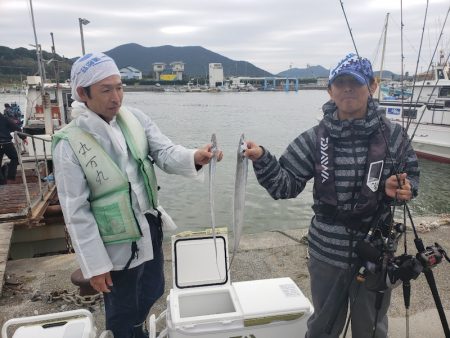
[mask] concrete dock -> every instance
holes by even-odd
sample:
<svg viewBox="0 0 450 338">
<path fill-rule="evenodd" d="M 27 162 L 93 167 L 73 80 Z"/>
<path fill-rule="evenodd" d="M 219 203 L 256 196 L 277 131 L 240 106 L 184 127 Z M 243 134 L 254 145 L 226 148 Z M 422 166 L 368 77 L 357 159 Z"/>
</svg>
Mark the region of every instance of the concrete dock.
<svg viewBox="0 0 450 338">
<path fill-rule="evenodd" d="M 79 267 L 73 254 L 7 261 L 3 294 L 0 300 L 0 325 L 10 318 L 76 309 L 79 307 L 56 297 L 64 290 L 77 291 L 70 281 L 70 274 Z M 283 231 L 274 231 L 248 235 L 244 235 L 230 273 L 232 282 L 282 277 L 291 277 L 307 297 L 310 298 L 309 277 L 307 267 L 307 247 L 303 238 L 306 233 L 304 229 Z M 436 338 L 445 337 L 432 296 L 424 275 L 422 274 L 411 282 L 412 288 L 410 315 L 410 338 L 429 337 Z M 450 250 L 450 217 L 422 219 L 423 225 L 419 234 L 426 246 L 431 245 L 437 242 L 445 249 Z M 402 287 L 394 289 L 389 315 L 389 338 L 406 337 L 405 326 L 405 312 L 403 302 Z M 441 299 L 448 318 L 450 318 L 450 263 L 442 261 L 433 271 Z M 166 241 L 164 245 L 165 259 L 166 291 L 151 312 L 159 315 L 166 307 L 166 297 L 172 285 L 172 277 L 170 241 Z M 98 329 L 104 330 L 104 318 L 103 305 L 100 300 L 94 304 L 84 306 L 93 312 Z M 413 242 L 413 232 L 407 231 L 408 251 L 411 255 L 416 252 Z M 402 244 L 397 252 L 403 252 Z M 49 296 L 52 292 L 56 299 Z"/>
</svg>

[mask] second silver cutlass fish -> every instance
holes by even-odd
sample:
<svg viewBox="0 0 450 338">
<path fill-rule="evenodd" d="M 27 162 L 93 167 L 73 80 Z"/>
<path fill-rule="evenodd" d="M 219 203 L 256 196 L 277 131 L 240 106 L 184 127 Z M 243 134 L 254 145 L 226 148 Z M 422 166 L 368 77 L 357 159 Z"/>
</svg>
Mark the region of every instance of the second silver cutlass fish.
<svg viewBox="0 0 450 338">
<path fill-rule="evenodd" d="M 235 179 L 235 186 L 233 202 L 233 221 L 232 225 L 234 241 L 232 257 L 230 264 L 230 268 L 236 253 L 238 249 L 244 221 L 245 197 L 247 180 L 248 164 L 248 158 L 244 156 L 244 153 L 247 148 L 247 144 L 245 142 L 244 134 L 242 134 L 239 141 L 237 153 L 237 157 Z"/>
</svg>

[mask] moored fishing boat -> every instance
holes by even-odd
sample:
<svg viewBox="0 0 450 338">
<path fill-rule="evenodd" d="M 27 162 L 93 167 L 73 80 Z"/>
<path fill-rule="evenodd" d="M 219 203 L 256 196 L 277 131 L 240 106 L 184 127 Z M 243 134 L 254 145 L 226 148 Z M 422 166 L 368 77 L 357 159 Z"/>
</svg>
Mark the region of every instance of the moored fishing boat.
<svg viewBox="0 0 450 338">
<path fill-rule="evenodd" d="M 15 178 L 8 179 L 7 184 L 0 185 L 0 202 L 2 206 L 0 213 L 0 230 L 3 240 L 0 244 L 0 294 L 3 285 L 6 262 L 10 259 L 15 259 L 27 257 L 34 257 L 52 252 L 68 252 L 67 238 L 58 201 L 52 172 L 51 153 L 51 137 L 54 131 L 62 127 L 68 122 L 70 101 L 70 88 L 65 84 L 55 84 L 47 83 L 43 69 L 41 50 L 36 35 L 32 5 L 30 0 L 30 7 L 35 37 L 38 66 L 40 76 L 28 76 L 26 83 L 26 102 L 22 108 L 23 116 L 23 132 L 15 132 L 13 140 L 16 149 L 18 161 L 17 174 Z M 15 169 L 15 164 L 6 166 Z"/>
<path fill-rule="evenodd" d="M 42 83 L 41 76 L 28 76 L 26 81 L 27 85 L 26 92 L 26 106 L 24 110 L 24 119 L 23 132 L 33 135 L 52 134 L 54 129 L 58 129 L 69 122 L 70 114 L 70 105 L 72 101 L 70 91 L 70 87 L 68 84 L 54 83 Z"/>
<path fill-rule="evenodd" d="M 447 61 L 443 63 L 443 53 L 441 53 L 441 61 L 434 67 L 432 72 L 426 75 L 425 79 L 412 85 L 408 89 L 412 91 L 413 95 L 412 99 L 402 100 L 380 100 L 380 106 L 384 108 L 386 112 L 386 116 L 391 120 L 407 126 L 409 120 L 408 132 L 410 137 L 414 134 L 412 143 L 417 154 L 421 157 L 440 162 L 450 163 L 450 67 Z"/>
</svg>

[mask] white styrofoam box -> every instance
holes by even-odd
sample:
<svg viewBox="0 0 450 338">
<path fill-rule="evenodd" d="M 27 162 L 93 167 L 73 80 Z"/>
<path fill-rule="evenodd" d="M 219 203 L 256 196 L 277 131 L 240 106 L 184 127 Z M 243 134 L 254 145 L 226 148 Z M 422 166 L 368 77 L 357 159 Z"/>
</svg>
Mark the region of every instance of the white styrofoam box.
<svg viewBox="0 0 450 338">
<path fill-rule="evenodd" d="M 9 320 L 2 326 L 2 338 L 7 338 L 8 329 L 13 326 L 18 326 L 12 337 L 17 338 L 96 338 L 96 330 L 93 324 L 92 314 L 88 311 L 84 309 L 54 313 L 35 316 L 15 318 Z"/>
</svg>

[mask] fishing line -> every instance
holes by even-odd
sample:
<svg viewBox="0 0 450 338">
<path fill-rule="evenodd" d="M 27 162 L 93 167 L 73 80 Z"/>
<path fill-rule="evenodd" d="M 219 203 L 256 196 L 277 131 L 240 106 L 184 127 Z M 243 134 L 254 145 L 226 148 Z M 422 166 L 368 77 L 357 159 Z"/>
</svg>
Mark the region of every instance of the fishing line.
<svg viewBox="0 0 450 338">
<path fill-rule="evenodd" d="M 401 162 L 397 167 L 391 152 L 389 143 L 384 132 L 385 124 L 377 109 L 374 109 L 379 123 L 379 127 L 382 131 L 381 134 L 383 139 L 386 146 L 386 150 L 387 156 L 394 170 L 394 173 L 397 179 L 398 186 L 401 188 L 402 185 L 399 177 L 400 171 L 399 171 Z M 355 51 L 359 62 L 362 68 L 361 60 L 352 31 L 346 13 L 343 2 L 342 0 L 339 0 L 341 5 L 342 11 L 348 28 Z M 391 210 L 392 220 L 389 226 L 389 230 L 390 234 L 393 230 L 395 210 L 398 201 L 397 198 L 397 193 L 394 198 L 393 209 Z M 369 101 L 371 106 L 374 107 L 374 101 L 371 89 L 369 83 L 365 80 L 366 84 L 369 94 Z M 402 139 L 402 145 L 408 134 L 404 133 Z M 407 204 L 404 200 L 402 204 Z"/>
<path fill-rule="evenodd" d="M 424 106 L 425 106 L 425 108 L 428 107 L 435 90 L 436 90 L 439 79 L 436 79 L 436 80 L 431 93 L 427 101 Z M 412 135 L 411 140 L 415 135 L 417 129 L 423 117 L 425 110 L 424 108 L 423 110 L 419 119 L 417 123 L 416 121 L 416 126 Z M 450 54 L 448 54 L 448 55 L 444 63 L 444 64 L 448 63 L 450 56 Z M 435 110 L 435 107 L 434 108 Z"/>
<path fill-rule="evenodd" d="M 401 173 L 399 172 L 401 161 L 397 167 L 393 158 L 389 144 L 384 132 L 385 124 L 378 111 L 374 109 L 376 114 L 379 122 L 379 126 L 384 142 L 386 146 L 386 154 L 389 159 L 394 170 L 394 173 L 397 179 L 398 185 L 400 187 L 402 186 L 399 175 Z M 342 0 L 340 0 L 341 7 L 352 41 L 353 45 L 359 61 L 361 68 L 362 66 L 361 57 L 360 57 L 352 31 L 345 10 Z M 389 233 L 393 233 L 395 209 L 398 200 L 396 194 L 394 199 L 393 208 L 391 211 L 392 218 L 390 222 L 389 229 Z M 369 82 L 366 79 L 366 85 L 368 89 L 369 95 L 369 101 L 373 109 L 374 107 L 374 101 Z M 377 324 L 379 308 L 377 307 L 374 326 L 373 327 L 373 332 L 372 336 L 375 336 Z M 402 49 L 402 82 L 403 80 L 403 47 Z M 407 134 L 405 132 L 402 136 L 402 145 Z M 403 207 L 407 207 L 406 201 L 402 201 Z M 378 293 L 377 300 L 380 296 Z"/>
<path fill-rule="evenodd" d="M 429 267 L 422 272 L 424 272 L 435 302 L 446 337 L 450 337 L 450 333 L 444 310 L 443 309 L 437 289 L 433 274 Z M 405 212 L 406 210 L 416 237 L 414 241 L 419 255 L 422 254 L 427 253 L 421 239 L 417 235 L 413 219 L 407 201 L 401 201 Z M 389 144 L 383 132 L 382 135 L 387 147 L 387 155 L 396 171 L 394 172 L 397 179 L 398 185 L 400 188 L 402 186 L 399 175 L 400 164 L 401 166 L 403 161 L 402 156 L 401 156 L 399 165 L 396 169 L 390 149 Z M 362 68 L 362 63 L 360 58 L 349 22 L 343 4 L 342 0 L 340 0 L 341 6 L 349 31 L 359 62 Z M 375 110 L 378 118 L 381 130 L 383 130 L 385 126 L 383 121 L 378 111 Z M 368 81 L 366 79 L 366 83 L 369 93 L 369 101 L 373 104 L 373 98 Z M 392 233 L 394 220 L 394 214 L 392 214 L 392 218 L 390 226 L 389 233 Z M 405 306 L 408 310 L 409 307 L 406 302 L 405 287 L 408 285 L 404 285 L 404 290 Z M 376 328 L 376 321 L 373 330 L 373 336 L 375 336 Z M 397 202 L 397 195 L 396 193 L 394 203 L 394 209 Z M 406 147 L 404 153 L 400 153 L 400 155 L 406 155 Z M 378 306 L 377 311 L 376 317 L 378 317 Z M 402 75 L 403 73 L 403 62 L 402 64 Z M 411 142 L 413 137 L 409 141 L 409 145 Z M 436 88 L 437 84 L 436 82 L 434 89 Z M 450 11 L 450 7 L 447 15 Z M 406 235 L 406 233 L 400 235 Z"/>
<path fill-rule="evenodd" d="M 407 34 L 404 34 L 403 38 L 407 43 L 408 47 L 415 53 L 418 53 L 418 50 L 408 38 Z M 391 20 L 397 28 L 397 29 L 401 30 L 401 26 L 400 25 L 395 19 L 392 15 L 390 18 Z M 426 62 L 428 59 L 429 58 L 425 59 L 422 55 L 421 60 L 421 61 Z M 431 50 L 431 45 L 429 49 Z"/>
<path fill-rule="evenodd" d="M 408 140 L 405 146 L 401 145 L 400 160 L 396 169 L 396 172 L 399 172 L 407 154 L 407 150 L 412 141 L 414 137 L 427 108 L 428 107 L 435 90 L 436 90 L 439 79 L 437 79 L 434 85 L 431 93 L 427 101 L 424 105 L 419 119 L 416 123 L 415 128 L 410 138 L 408 138 L 407 133 L 412 122 L 412 117 L 411 112 L 413 108 L 413 96 L 411 96 L 411 100 L 408 105 L 410 113 L 408 115 L 408 122 L 406 128 L 404 129 L 405 137 Z M 443 35 L 443 31 L 445 27 L 450 11 L 450 7 L 449 7 L 443 24 L 439 36 L 436 46 L 434 50 L 429 64 L 426 73 L 428 74 L 432 66 L 432 63 L 436 53 L 441 39 Z M 424 86 L 422 85 L 414 105 L 416 108 L 419 104 L 419 99 L 422 92 Z M 402 102 L 402 112 L 404 111 L 403 100 Z M 445 63 L 445 65 L 448 61 L 450 54 L 449 54 Z M 416 81 L 416 73 L 414 79 L 414 86 Z M 402 125 L 404 120 L 402 116 Z M 403 89 L 403 83 L 402 86 Z"/>
<path fill-rule="evenodd" d="M 430 62 L 427 69 L 426 74 L 428 74 L 432 66 L 434 57 L 435 57 L 440 42 L 442 38 L 444 29 L 450 12 L 450 5 L 449 7 L 446 14 L 444 22 L 441 29 L 435 48 L 431 57 Z M 418 103 L 424 86 L 421 86 L 421 87 L 415 103 L 416 107 Z M 413 98 L 411 95 L 411 100 L 409 104 L 411 108 L 410 108 L 411 110 L 413 102 Z M 433 94 L 436 87 L 437 87 L 437 83 L 439 79 L 436 79 L 436 81 L 432 94 Z M 430 99 L 431 99 L 432 95 L 430 95 L 427 103 L 429 103 Z M 416 79 L 414 76 L 414 84 L 415 86 Z M 409 127 L 409 123 L 407 126 L 407 131 Z M 422 114 L 423 116 L 424 112 L 423 110 Z"/>
<path fill-rule="evenodd" d="M 419 48 L 414 76 L 413 86 L 411 96 L 411 104 L 412 102 L 415 88 L 416 84 L 416 79 L 418 72 L 419 62 L 421 54 L 424 36 L 427 16 L 429 4 L 429 0 L 427 0 L 425 11 L 424 19 L 422 27 L 422 31 Z M 412 118 L 412 114 L 408 114 L 406 132 L 407 132 L 411 122 Z M 403 54 L 403 29 L 402 30 L 401 44 L 402 52 L 402 56 Z M 402 113 L 404 110 L 403 99 L 402 102 Z M 404 118 L 404 114 L 402 114 L 402 126 L 403 124 Z M 402 94 L 404 90 L 403 84 L 402 82 Z M 403 63 L 402 65 L 402 77 L 403 75 Z M 412 108 L 410 103 L 410 113 Z M 418 96 L 419 97 L 421 92 L 420 91 Z M 403 24 L 402 23 L 402 28 L 403 28 Z"/>
<path fill-rule="evenodd" d="M 404 30 L 403 15 L 403 2 L 404 1 L 400 0 L 400 6 L 401 26 L 401 42 L 400 46 L 401 50 L 400 56 L 401 55 L 401 83 L 401 89 L 403 95 L 404 85 L 404 60 L 405 58 L 403 52 L 404 54 L 403 39 Z M 407 135 L 407 131 L 405 129 L 403 115 L 402 117 L 402 127 L 405 133 L 405 135 Z M 401 108 L 403 113 L 403 99 L 402 101 Z M 403 138 L 402 141 L 403 143 Z"/>
<path fill-rule="evenodd" d="M 343 2 L 342 0 L 339 0 L 346 23 L 351 37 L 351 39 L 361 67 L 362 67 L 361 60 L 352 31 L 346 13 Z M 395 161 L 394 163 L 393 157 L 390 150 L 389 143 L 384 134 L 385 133 L 381 133 L 384 141 L 386 145 L 387 155 L 393 166 L 395 166 Z M 372 92 L 369 84 L 366 79 L 366 85 L 368 89 L 369 95 L 369 101 L 373 107 L 374 103 Z M 374 109 L 376 113 L 380 126 L 381 129 L 384 130 L 385 126 L 380 115 L 376 109 Z M 397 170 L 399 169 L 394 167 L 395 171 L 393 172 L 398 176 L 399 172 Z"/>
<path fill-rule="evenodd" d="M 379 128 L 382 130 L 381 134 L 383 138 L 384 142 L 386 146 L 386 153 L 391 163 L 395 173 L 400 188 L 402 183 L 400 181 L 398 167 L 396 167 L 396 163 L 393 158 L 390 148 L 389 143 L 383 131 L 386 126 L 379 113 L 376 109 L 374 109 L 379 123 Z M 342 11 L 350 34 L 353 45 L 359 61 L 361 67 L 362 67 L 361 58 L 358 51 L 355 40 L 353 36 L 352 30 L 350 26 L 342 0 L 339 0 L 341 5 Z M 394 220 L 395 208 L 397 201 L 397 194 L 394 200 L 394 210 L 391 210 L 392 218 L 389 228 L 389 233 L 392 233 Z M 366 79 L 366 85 L 368 89 L 369 95 L 369 104 L 374 108 L 374 101 L 369 82 Z M 378 309 L 377 309 L 375 321 L 375 324 L 373 328 L 373 336 L 375 336 L 376 328 L 376 323 L 378 316 Z M 406 205 L 406 201 L 403 201 L 403 204 Z M 405 139 L 403 135 L 402 140 Z"/>
<path fill-rule="evenodd" d="M 402 154 L 400 159 L 400 163 L 402 163 L 406 154 L 406 150 L 408 146 L 412 143 L 412 141 L 421 122 L 425 112 L 430 103 L 431 99 L 433 96 L 435 90 L 436 90 L 439 79 L 436 79 L 436 80 L 431 93 L 424 105 L 419 119 L 416 123 L 416 125 L 410 138 L 409 139 L 407 144 Z M 444 63 L 445 64 L 449 61 L 450 55 L 449 53 Z"/>
<path fill-rule="evenodd" d="M 400 147 L 400 159 L 397 170 L 399 172 L 406 153 L 408 148 L 411 143 L 411 140 L 407 141 L 405 146 L 403 142 L 409 138 L 407 134 L 412 118 L 412 104 L 418 69 L 419 60 L 420 60 L 421 53 L 426 22 L 428 10 L 429 1 L 427 0 L 427 4 L 425 10 L 424 21 L 422 27 L 422 32 L 416 65 L 416 69 L 415 69 L 413 86 L 411 96 L 411 100 L 409 104 L 409 113 L 407 117 L 406 126 L 405 125 L 405 120 L 403 112 L 405 112 L 404 100 L 402 99 L 401 103 L 402 119 L 402 123 L 404 138 L 402 138 L 402 143 Z M 405 90 L 404 87 L 404 55 L 403 38 L 404 34 L 403 11 L 403 0 L 400 1 L 401 19 L 401 93 L 403 94 Z M 423 85 L 418 95 L 418 99 L 423 89 Z"/>
<path fill-rule="evenodd" d="M 209 164 L 209 196 L 210 204 L 211 224 L 213 240 L 214 243 L 215 255 L 217 271 L 219 275 L 219 279 L 222 280 L 222 276 L 220 270 L 218 259 L 217 244 L 216 228 L 215 215 L 214 193 L 215 191 L 214 187 L 215 183 L 215 176 L 217 165 L 217 156 L 218 148 L 216 135 L 214 132 L 211 137 L 211 147 L 212 157 Z"/>
</svg>

